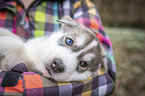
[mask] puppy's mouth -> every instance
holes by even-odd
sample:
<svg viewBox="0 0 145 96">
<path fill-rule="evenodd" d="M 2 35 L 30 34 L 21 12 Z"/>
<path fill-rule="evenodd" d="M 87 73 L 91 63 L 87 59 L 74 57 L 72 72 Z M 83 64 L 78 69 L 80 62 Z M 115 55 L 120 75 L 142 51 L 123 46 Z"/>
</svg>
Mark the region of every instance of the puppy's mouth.
<svg viewBox="0 0 145 96">
<path fill-rule="evenodd" d="M 48 73 L 52 76 L 51 71 L 50 73 L 50 68 L 47 66 L 45 66 L 46 69 Z"/>
</svg>

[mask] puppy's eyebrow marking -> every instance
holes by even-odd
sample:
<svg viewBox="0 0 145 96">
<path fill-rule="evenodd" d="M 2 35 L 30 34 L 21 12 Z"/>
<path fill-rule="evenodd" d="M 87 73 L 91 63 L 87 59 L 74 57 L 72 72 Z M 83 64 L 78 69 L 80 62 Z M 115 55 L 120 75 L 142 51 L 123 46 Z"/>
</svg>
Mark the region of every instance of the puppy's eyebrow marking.
<svg viewBox="0 0 145 96">
<path fill-rule="evenodd" d="M 82 53 L 85 52 L 90 49 L 98 45 L 98 43 L 95 39 L 91 42 L 90 43 L 89 45 L 88 45 L 83 49 L 76 53 L 77 57 L 78 56 Z"/>
<path fill-rule="evenodd" d="M 85 54 L 83 57 L 83 60 L 90 61 L 95 57 L 95 54 L 91 53 L 87 53 L 89 54 Z"/>
</svg>

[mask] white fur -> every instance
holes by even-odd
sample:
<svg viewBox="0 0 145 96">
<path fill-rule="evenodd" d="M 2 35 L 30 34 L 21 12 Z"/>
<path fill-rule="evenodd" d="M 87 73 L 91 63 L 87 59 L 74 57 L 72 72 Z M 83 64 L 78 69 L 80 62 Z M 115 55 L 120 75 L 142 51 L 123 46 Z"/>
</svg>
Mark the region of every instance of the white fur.
<svg viewBox="0 0 145 96">
<path fill-rule="evenodd" d="M 25 44 L 21 41 L 11 37 L 5 36 L 1 37 L 0 38 L 0 58 L 3 59 L 3 55 L 4 56 L 6 57 L 4 59 L 6 60 L 2 60 L 1 61 L 0 68 L 2 68 L 4 70 L 10 69 L 10 68 L 14 67 L 14 64 L 23 63 L 25 61 L 25 57 L 27 57 L 24 51 L 25 50 L 24 45 Z M 18 57 L 20 58 L 15 58 Z M 6 66 L 3 65 L 5 64 Z"/>
</svg>

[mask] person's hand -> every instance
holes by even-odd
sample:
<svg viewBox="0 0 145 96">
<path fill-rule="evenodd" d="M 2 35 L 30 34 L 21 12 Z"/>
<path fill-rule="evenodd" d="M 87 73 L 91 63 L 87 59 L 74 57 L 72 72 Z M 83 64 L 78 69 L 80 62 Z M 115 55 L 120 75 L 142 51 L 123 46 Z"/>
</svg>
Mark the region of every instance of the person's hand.
<svg viewBox="0 0 145 96">
<path fill-rule="evenodd" d="M 1 69 L 0 72 L 2 71 Z"/>
</svg>

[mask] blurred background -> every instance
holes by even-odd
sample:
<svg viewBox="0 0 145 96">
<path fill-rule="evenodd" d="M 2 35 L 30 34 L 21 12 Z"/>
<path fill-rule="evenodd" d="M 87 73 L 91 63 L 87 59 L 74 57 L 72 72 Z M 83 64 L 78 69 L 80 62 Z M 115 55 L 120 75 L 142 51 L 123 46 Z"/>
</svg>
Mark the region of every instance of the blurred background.
<svg viewBox="0 0 145 96">
<path fill-rule="evenodd" d="M 116 81 L 116 87 L 112 95 L 110 96 L 145 96 L 145 0 L 92 0 L 96 5 L 97 8 L 99 12 L 104 26 L 105 26 L 105 30 L 108 35 L 109 35 L 113 45 L 114 52 L 116 63 L 117 70 Z"/>
</svg>

